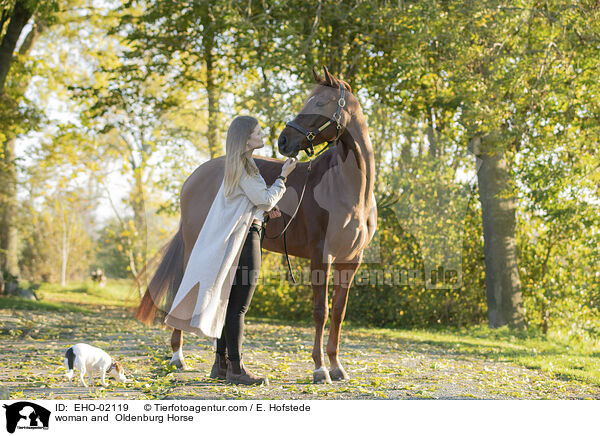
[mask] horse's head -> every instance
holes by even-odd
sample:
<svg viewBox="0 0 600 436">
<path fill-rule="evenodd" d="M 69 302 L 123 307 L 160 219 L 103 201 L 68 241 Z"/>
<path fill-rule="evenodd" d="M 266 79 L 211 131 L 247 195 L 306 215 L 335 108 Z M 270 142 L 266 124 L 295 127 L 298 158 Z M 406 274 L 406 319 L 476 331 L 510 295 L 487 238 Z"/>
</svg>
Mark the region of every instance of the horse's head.
<svg viewBox="0 0 600 436">
<path fill-rule="evenodd" d="M 350 119 L 357 101 L 351 93 L 351 87 L 345 82 L 336 78 L 324 67 L 324 77 L 319 76 L 313 68 L 313 74 L 317 84 L 311 92 L 300 113 L 295 117 L 293 121 L 289 122 L 281 133 L 278 140 L 279 151 L 283 156 L 294 157 L 302 150 L 306 150 L 308 154 L 312 156 L 312 147 L 322 143 L 336 140 L 343 132 Z"/>
</svg>

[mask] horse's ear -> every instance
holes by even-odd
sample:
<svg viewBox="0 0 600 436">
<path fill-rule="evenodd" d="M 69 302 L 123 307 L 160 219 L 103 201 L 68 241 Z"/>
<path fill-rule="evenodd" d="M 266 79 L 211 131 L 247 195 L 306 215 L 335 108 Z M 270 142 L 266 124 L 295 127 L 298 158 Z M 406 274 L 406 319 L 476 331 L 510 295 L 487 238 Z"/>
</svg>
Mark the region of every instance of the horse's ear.
<svg viewBox="0 0 600 436">
<path fill-rule="evenodd" d="M 315 79 L 316 83 L 322 83 L 326 80 L 323 77 L 319 76 L 319 75 L 315 67 L 313 67 L 312 71 L 314 79 Z"/>
<path fill-rule="evenodd" d="M 352 92 L 351 86 L 345 81 L 340 79 L 337 80 L 340 82 L 340 87 L 342 87 L 342 86 L 346 88 L 348 92 Z"/>
<path fill-rule="evenodd" d="M 329 72 L 326 66 L 322 66 L 324 71 L 326 84 L 329 86 L 335 87 L 335 80 L 331 74 Z"/>
</svg>

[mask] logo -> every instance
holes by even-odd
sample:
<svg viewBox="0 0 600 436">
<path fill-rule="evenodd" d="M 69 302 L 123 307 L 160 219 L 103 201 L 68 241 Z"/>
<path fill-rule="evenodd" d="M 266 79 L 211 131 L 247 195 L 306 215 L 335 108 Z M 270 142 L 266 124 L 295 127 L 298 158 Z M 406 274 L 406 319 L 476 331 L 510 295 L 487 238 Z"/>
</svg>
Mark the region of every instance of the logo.
<svg viewBox="0 0 600 436">
<path fill-rule="evenodd" d="M 7 405 L 2 405 L 6 410 L 6 426 L 8 433 L 14 433 L 16 428 L 23 429 L 48 429 L 51 412 L 43 407 L 31 402 L 22 401 Z"/>
</svg>

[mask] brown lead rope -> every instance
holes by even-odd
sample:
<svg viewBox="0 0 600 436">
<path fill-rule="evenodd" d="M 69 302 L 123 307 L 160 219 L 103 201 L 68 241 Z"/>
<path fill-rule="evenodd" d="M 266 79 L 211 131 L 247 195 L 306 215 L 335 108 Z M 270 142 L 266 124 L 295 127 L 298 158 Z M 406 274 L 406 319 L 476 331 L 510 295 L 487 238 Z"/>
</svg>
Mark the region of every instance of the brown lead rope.
<svg viewBox="0 0 600 436">
<path fill-rule="evenodd" d="M 341 135 L 342 131 L 341 117 L 343 109 L 346 105 L 345 95 L 347 89 L 341 84 L 339 99 L 338 99 L 336 111 L 329 120 L 319 127 L 315 133 L 306 129 L 294 120 L 286 123 L 286 127 L 291 127 L 297 130 L 304 135 L 305 135 L 309 143 L 309 147 L 304 150 L 310 158 L 305 180 L 301 195 L 297 206 L 288 223 L 286 224 L 283 214 L 281 215 L 284 222 L 284 228 L 277 236 L 267 239 L 278 239 L 283 233 L 284 239 L 284 248 L 289 272 L 293 282 L 295 285 L 296 281 L 292 272 L 287 249 L 286 234 L 287 229 L 296 215 L 298 211 L 302 201 L 310 172 L 313 160 L 326 150 L 333 144 L 335 144 Z M 335 139 L 331 141 L 327 142 L 327 146 L 322 149 L 313 157 L 314 151 L 314 138 L 332 123 L 335 123 L 337 132 Z M 263 222 L 263 238 L 265 237 L 266 223 L 267 222 Z"/>
<path fill-rule="evenodd" d="M 287 225 L 283 212 L 281 216 L 283 220 L 284 224 L 284 228 L 277 236 L 271 237 L 266 236 L 266 224 L 269 220 L 269 216 L 267 215 L 265 220 L 262 225 L 263 229 L 261 241 L 266 237 L 268 239 L 278 239 L 283 233 L 284 241 L 284 247 L 288 269 L 291 278 L 294 284 L 296 284 L 296 281 L 292 271 L 288 253 L 287 248 L 287 242 L 286 237 L 287 233 L 287 229 L 296 215 L 302 202 L 306 187 L 309 175 L 311 171 L 313 159 L 317 157 L 331 146 L 335 142 L 333 141 L 328 142 L 326 147 L 321 150 L 313 157 L 309 161 L 308 167 L 300 198 L 297 206 L 289 221 Z"/>
</svg>

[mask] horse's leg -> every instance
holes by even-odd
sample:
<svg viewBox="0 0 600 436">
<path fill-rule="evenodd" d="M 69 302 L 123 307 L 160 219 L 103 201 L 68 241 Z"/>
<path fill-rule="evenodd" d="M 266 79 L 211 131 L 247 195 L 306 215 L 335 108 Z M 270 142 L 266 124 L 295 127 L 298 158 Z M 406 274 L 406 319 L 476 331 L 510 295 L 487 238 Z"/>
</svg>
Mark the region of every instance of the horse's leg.
<svg viewBox="0 0 600 436">
<path fill-rule="evenodd" d="M 332 380 L 345 380 L 349 378 L 338 358 L 341 327 L 345 314 L 349 289 L 355 274 L 361 262 L 351 263 L 335 263 L 333 300 L 332 302 L 330 332 L 327 345 L 327 353 L 330 364 L 330 369 L 329 374 Z"/>
<path fill-rule="evenodd" d="M 171 343 L 173 354 L 171 360 L 171 364 L 175 365 L 177 369 L 187 370 L 187 366 L 185 362 L 182 350 L 183 335 L 183 331 L 174 329 L 171 338 Z"/>
<path fill-rule="evenodd" d="M 315 369 L 313 373 L 313 383 L 332 383 L 329 374 L 325 366 L 323 350 L 323 340 L 324 328 L 328 313 L 328 302 L 327 293 L 328 277 L 330 269 L 330 263 L 323 263 L 321 254 L 311 260 L 311 279 L 313 290 L 313 315 L 315 326 L 315 337 L 312 355 L 315 365 Z"/>
</svg>

